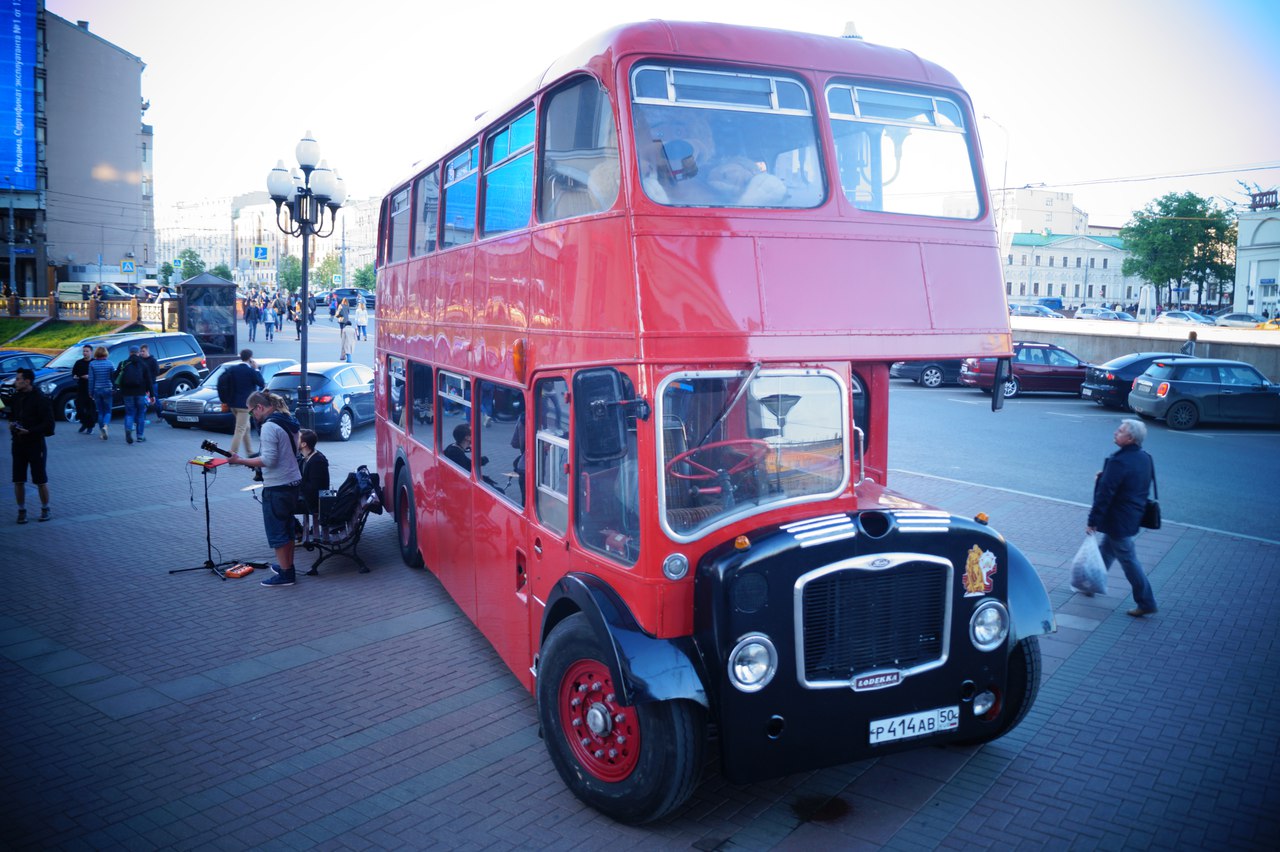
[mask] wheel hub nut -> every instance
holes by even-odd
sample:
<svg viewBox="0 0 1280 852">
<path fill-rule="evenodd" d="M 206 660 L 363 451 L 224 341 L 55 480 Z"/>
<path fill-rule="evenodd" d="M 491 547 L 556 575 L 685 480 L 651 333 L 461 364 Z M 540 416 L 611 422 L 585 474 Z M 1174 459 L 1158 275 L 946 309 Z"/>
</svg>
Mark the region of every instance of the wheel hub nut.
<svg viewBox="0 0 1280 852">
<path fill-rule="evenodd" d="M 587 725 L 593 734 L 603 737 L 611 733 L 612 721 L 608 708 L 597 702 L 589 708 L 586 714 Z"/>
</svg>

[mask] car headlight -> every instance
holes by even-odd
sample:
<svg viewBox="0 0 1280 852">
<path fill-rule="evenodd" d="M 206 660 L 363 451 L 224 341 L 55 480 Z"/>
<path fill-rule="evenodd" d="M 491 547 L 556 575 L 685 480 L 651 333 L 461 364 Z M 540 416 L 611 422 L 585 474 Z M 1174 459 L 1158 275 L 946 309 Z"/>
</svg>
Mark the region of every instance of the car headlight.
<svg viewBox="0 0 1280 852">
<path fill-rule="evenodd" d="M 222 403 L 216 399 L 205 403 L 204 408 L 204 413 L 221 413 L 222 409 Z"/>
<path fill-rule="evenodd" d="M 56 391 L 56 382 L 45 382 L 40 385 L 40 389 L 43 394 L 47 396 L 53 396 Z"/>
<path fill-rule="evenodd" d="M 747 635 L 740 640 L 729 655 L 728 668 L 729 678 L 736 688 L 744 692 L 755 692 L 764 688 L 772 679 L 776 673 L 778 659 L 775 647 L 767 636 L 758 633 Z"/>
<path fill-rule="evenodd" d="M 176 410 L 176 401 L 171 398 L 167 398 L 162 400 L 162 409 L 166 411 L 171 411 Z"/>
<path fill-rule="evenodd" d="M 976 648 L 982 651 L 991 651 L 1002 645 L 1008 636 L 1009 616 L 1004 604 L 996 600 L 987 600 L 978 606 L 971 617 L 969 629 L 971 641 Z"/>
</svg>

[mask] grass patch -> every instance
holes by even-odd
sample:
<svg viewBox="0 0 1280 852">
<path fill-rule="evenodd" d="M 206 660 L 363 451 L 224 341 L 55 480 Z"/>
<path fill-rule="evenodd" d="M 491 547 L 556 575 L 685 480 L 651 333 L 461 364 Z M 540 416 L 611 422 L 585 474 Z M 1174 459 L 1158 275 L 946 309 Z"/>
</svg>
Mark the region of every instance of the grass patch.
<svg viewBox="0 0 1280 852">
<path fill-rule="evenodd" d="M 6 317 L 0 319 L 0 344 L 10 340 L 34 324 L 36 320 L 24 318 L 16 318 Z"/>
<path fill-rule="evenodd" d="M 118 323 L 84 323 L 60 321 L 54 321 L 23 337 L 19 343 L 23 348 L 44 349 L 65 349 L 88 337 L 115 333 L 118 329 Z M 120 330 L 128 331 L 139 331 L 146 330 L 144 326 L 136 324 Z"/>
</svg>

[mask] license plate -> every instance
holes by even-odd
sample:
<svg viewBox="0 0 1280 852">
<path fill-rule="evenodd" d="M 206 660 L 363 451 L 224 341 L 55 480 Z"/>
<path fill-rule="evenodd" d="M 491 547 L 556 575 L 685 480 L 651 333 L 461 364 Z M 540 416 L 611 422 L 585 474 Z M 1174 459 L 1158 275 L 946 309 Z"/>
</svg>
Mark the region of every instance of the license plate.
<svg viewBox="0 0 1280 852">
<path fill-rule="evenodd" d="M 177 415 L 175 418 L 177 422 L 188 423 L 199 423 L 199 416 L 181 415 Z"/>
<path fill-rule="evenodd" d="M 1081 389 L 1081 398 L 1089 398 L 1093 395 L 1093 391 L 1086 387 Z"/>
<path fill-rule="evenodd" d="M 1149 391 L 1152 386 L 1149 382 L 1143 381 L 1138 381 L 1135 387 L 1144 391 Z"/>
<path fill-rule="evenodd" d="M 894 717 L 876 720 L 870 723 L 869 743 L 873 745 L 898 740 L 926 736 L 958 728 L 959 720 L 959 706 L 952 706 Z"/>
</svg>

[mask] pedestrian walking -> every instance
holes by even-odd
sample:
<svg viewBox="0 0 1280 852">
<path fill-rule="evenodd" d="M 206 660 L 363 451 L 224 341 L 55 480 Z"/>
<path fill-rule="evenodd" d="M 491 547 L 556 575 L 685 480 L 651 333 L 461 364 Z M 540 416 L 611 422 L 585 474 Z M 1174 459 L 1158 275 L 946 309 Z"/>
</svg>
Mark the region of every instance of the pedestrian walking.
<svg viewBox="0 0 1280 852">
<path fill-rule="evenodd" d="M 161 410 L 161 404 L 158 392 L 158 377 L 160 373 L 160 366 L 156 357 L 150 352 L 149 344 L 143 342 L 140 346 L 140 358 L 147 363 L 151 376 L 151 381 L 149 402 L 153 404 L 158 416 Z M 143 440 L 142 435 L 143 431 L 140 427 L 138 436 L 139 440 Z M 147 421 L 145 415 L 143 421 L 144 426 Z"/>
<path fill-rule="evenodd" d="M 337 320 L 340 326 L 345 323 L 350 322 L 350 306 L 347 299 L 343 298 L 338 306 L 337 315 Z"/>
<path fill-rule="evenodd" d="M 1180 353 L 1194 358 L 1198 337 L 1197 332 L 1193 330 L 1188 333 L 1188 339 L 1180 348 Z"/>
<path fill-rule="evenodd" d="M 89 384 L 89 365 L 93 358 L 93 347 L 85 344 L 82 348 L 82 358 L 73 365 L 72 374 L 76 381 L 76 392 L 75 403 L 77 418 L 80 423 L 79 434 L 87 434 L 91 432 L 96 422 L 97 414 Z"/>
<path fill-rule="evenodd" d="M 230 463 L 261 469 L 264 485 L 261 498 L 265 531 L 269 546 L 274 549 L 277 562 L 272 566 L 273 576 L 263 581 L 262 585 L 270 587 L 293 586 L 296 580 L 293 560 L 295 540 L 295 511 L 302 477 L 297 459 L 299 426 L 282 397 L 268 392 L 261 391 L 251 394 L 247 401 L 253 419 L 260 424 L 260 455 L 249 459 L 233 453 L 229 459 Z"/>
<path fill-rule="evenodd" d="M 336 295 L 330 293 L 329 302 L 329 314 L 331 323 L 334 321 L 338 306 L 338 303 Z"/>
<path fill-rule="evenodd" d="M 290 303 L 290 317 L 295 325 L 295 341 L 301 340 L 301 334 L 305 313 L 300 298 L 295 296 Z"/>
<path fill-rule="evenodd" d="M 1146 425 L 1137 419 L 1123 419 L 1112 437 L 1119 449 L 1105 460 L 1103 469 L 1096 477 L 1093 500 L 1087 522 L 1086 533 L 1100 533 L 1099 547 L 1106 567 L 1118 560 L 1131 586 L 1136 606 L 1126 614 L 1135 617 L 1142 617 L 1158 611 L 1152 588 L 1136 555 L 1134 543 L 1146 505 L 1154 471 L 1153 459 L 1141 448 L 1146 435 Z"/>
<path fill-rule="evenodd" d="M 368 340 L 367 330 L 368 316 L 364 299 L 360 298 L 355 308 L 354 317 L 357 333 L 357 340 Z"/>
<path fill-rule="evenodd" d="M 245 316 L 248 333 L 248 340 L 252 342 L 256 341 L 256 336 L 258 324 L 261 320 L 262 311 L 256 298 L 250 300 L 245 312 Z"/>
<path fill-rule="evenodd" d="M 120 365 L 116 371 L 115 382 L 122 394 L 125 412 L 124 417 L 127 444 L 135 444 L 135 436 L 140 437 L 145 427 L 146 407 L 146 400 L 152 384 L 151 372 L 146 362 L 140 357 L 140 347 L 132 344 L 129 348 L 129 355 Z"/>
<path fill-rule="evenodd" d="M 230 451 L 235 454 L 242 445 L 245 455 L 252 455 L 250 424 L 250 414 L 247 401 L 250 395 L 256 391 L 264 389 L 265 385 L 262 375 L 253 361 L 253 352 L 246 348 L 239 352 L 240 362 L 225 368 L 218 380 L 217 391 L 220 401 L 235 415 L 235 426 Z"/>
<path fill-rule="evenodd" d="M 356 335 L 355 330 L 351 323 L 347 322 L 342 324 L 340 335 L 340 360 L 350 363 L 355 349 Z"/>
<path fill-rule="evenodd" d="M 115 386 L 113 381 L 115 372 L 114 367 L 108 358 L 108 352 L 105 346 L 99 345 L 94 351 L 94 357 L 89 366 L 89 387 L 94 403 L 98 419 L 99 434 L 102 440 L 108 440 L 108 428 L 112 414 L 114 400 Z"/>
<path fill-rule="evenodd" d="M 34 384 L 34 369 L 23 367 L 17 370 L 13 380 L 14 390 L 9 411 L 14 490 L 17 507 L 17 524 L 28 523 L 25 505 L 26 482 L 29 471 L 32 484 L 36 486 L 41 503 L 41 511 L 38 521 L 50 520 L 46 437 L 53 435 L 54 417 L 51 402 Z"/>
<path fill-rule="evenodd" d="M 270 342 L 274 340 L 274 332 L 278 318 L 274 306 L 271 302 L 267 302 L 262 309 L 262 318 L 264 329 L 265 341 Z"/>
</svg>

